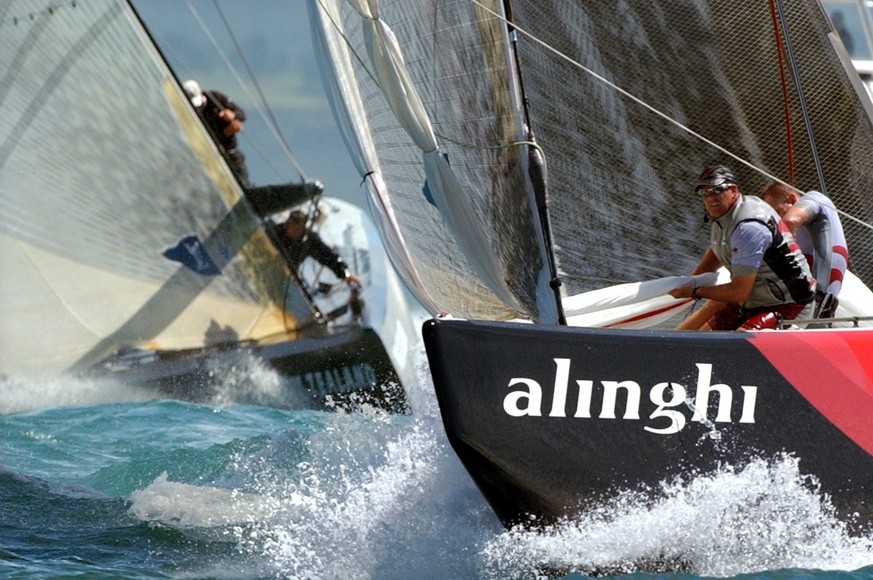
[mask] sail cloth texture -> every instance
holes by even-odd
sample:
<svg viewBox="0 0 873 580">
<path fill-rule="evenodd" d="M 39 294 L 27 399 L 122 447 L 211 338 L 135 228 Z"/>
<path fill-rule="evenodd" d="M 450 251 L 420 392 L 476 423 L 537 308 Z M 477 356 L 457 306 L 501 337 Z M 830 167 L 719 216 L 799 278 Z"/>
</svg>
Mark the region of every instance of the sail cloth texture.
<svg viewBox="0 0 873 580">
<path fill-rule="evenodd" d="M 519 152 L 499 153 L 493 157 L 513 158 L 514 175 L 498 177 L 514 183 L 512 204 L 526 214 L 527 229 L 493 227 L 503 217 L 495 213 L 488 199 L 494 194 L 495 180 L 490 171 L 479 174 L 476 181 L 459 179 L 455 167 L 464 168 L 474 155 L 450 143 L 441 149 L 417 88 L 417 80 L 410 75 L 395 36 L 380 5 L 375 2 L 334 3 L 327 0 L 315 0 L 315 16 L 326 20 L 335 9 L 343 14 L 321 28 L 326 35 L 340 36 L 355 68 L 353 74 L 327 83 L 344 88 L 340 91 L 329 87 L 329 94 L 346 92 L 344 108 L 355 111 L 354 92 L 345 91 L 350 82 L 357 83 L 358 93 L 369 115 L 368 123 L 354 123 L 354 132 L 371 134 L 371 160 L 377 160 L 387 189 L 373 193 L 384 200 L 375 205 L 392 208 L 401 231 L 388 237 L 406 244 L 409 260 L 401 259 L 399 272 L 417 270 L 421 277 L 405 276 L 408 285 L 425 284 L 428 290 L 412 290 L 418 295 L 431 294 L 424 302 L 433 312 L 479 312 L 489 318 L 509 318 L 522 313 L 537 318 L 556 319 L 556 306 L 540 299 L 517 282 L 520 270 L 533 281 L 546 279 L 542 250 L 535 245 L 538 238 L 523 173 L 517 169 L 521 164 Z M 501 94 L 503 102 L 510 104 L 505 42 L 496 42 L 496 36 L 507 34 L 501 24 L 484 37 L 479 37 L 478 27 L 466 30 L 475 34 L 452 40 L 456 43 L 492 43 L 490 53 L 499 72 L 490 84 L 481 85 L 488 95 L 480 100 L 488 104 L 495 94 Z M 477 157 L 491 147 L 520 140 L 523 133 L 516 111 L 509 104 L 501 109 L 499 121 L 506 139 L 474 143 Z M 381 139 L 390 131 L 394 148 L 408 158 L 410 145 L 417 149 L 416 168 L 382 155 Z M 512 250 L 519 243 L 500 243 L 499 231 L 514 235 L 520 232 L 531 242 L 522 244 L 523 252 Z M 373 111 L 390 111 L 406 135 L 383 125 L 382 114 Z M 448 87 L 466 101 L 463 86 L 451 83 Z M 456 141 L 470 143 L 470 137 L 455 134 Z M 434 214 L 428 206 L 438 210 L 440 223 L 433 223 Z M 373 162 L 364 175 L 372 176 L 376 166 Z M 476 19 L 468 7 L 463 17 Z M 424 238 L 420 221 L 428 221 Z M 351 18 L 349 5 L 353 5 L 357 19 Z M 482 122 L 494 123 L 492 112 Z M 493 161 L 476 161 L 492 168 Z M 393 183 L 405 181 L 402 191 Z M 332 58 L 346 60 L 344 56 L 334 53 Z M 439 83 L 450 83 L 451 79 L 444 77 Z M 373 127 L 373 115 L 381 118 Z M 425 74 L 442 75 L 432 69 Z M 371 189 L 378 181 L 369 179 Z"/>
<path fill-rule="evenodd" d="M 87 367 L 124 347 L 147 349 L 187 349 L 272 335 L 294 325 L 297 316 L 312 316 L 301 295 L 287 294 L 295 316 L 283 316 L 287 274 L 209 136 L 127 2 L 115 0 L 63 3 L 46 0 L 18 0 L 4 3 L 0 37 L 0 115 L 5 120 L 0 126 L 0 250 L 0 372 L 10 377 L 51 376 L 71 368 Z"/>
<path fill-rule="evenodd" d="M 703 166 L 720 163 L 732 168 L 744 194 L 758 194 L 775 178 L 807 191 L 820 188 L 796 87 L 785 59 L 780 70 L 780 50 L 784 52 L 786 31 L 790 36 L 828 192 L 841 211 L 854 273 L 869 286 L 873 283 L 873 162 L 873 130 L 864 104 L 868 96 L 855 90 L 853 69 L 845 67 L 832 46 L 830 25 L 817 0 L 781 1 L 787 30 L 780 29 L 778 46 L 769 2 L 729 0 L 626 3 L 619 11 L 612 2 L 560 0 L 547 3 L 512 2 L 513 18 L 521 31 L 517 50 L 532 122 L 550 165 L 552 232 L 568 295 L 609 285 L 690 272 L 708 243 L 709 224 L 704 222 L 702 204 L 692 189 Z M 782 72 L 786 79 L 787 104 L 783 96 Z"/>
<path fill-rule="evenodd" d="M 523 310 L 509 289 L 494 257 L 482 224 L 476 217 L 476 213 L 447 159 L 440 150 L 427 113 L 406 69 L 400 47 L 388 24 L 379 15 L 378 0 L 348 0 L 362 16 L 364 36 L 370 63 L 383 93 L 399 122 L 421 150 L 429 192 L 462 250 L 467 260 L 487 286 L 509 307 L 519 311 Z"/>
<path fill-rule="evenodd" d="M 776 178 L 804 191 L 820 187 L 797 88 L 780 55 L 789 32 L 828 194 L 842 212 L 854 272 L 868 287 L 873 281 L 873 125 L 853 85 L 854 70 L 846 69 L 833 48 L 830 25 L 816 0 L 782 2 L 787 30 L 774 26 L 769 3 L 749 0 L 681 0 L 665 3 L 627 3 L 619 10 L 608 0 L 510 3 L 515 35 L 507 34 L 502 2 L 463 0 L 380 0 L 377 11 L 401 51 L 408 81 L 424 108 L 440 147 L 461 187 L 463 207 L 479 221 L 487 241 L 476 247 L 490 252 L 526 315 L 538 318 L 537 292 L 543 260 L 536 246 L 538 227 L 529 203 L 526 148 L 516 146 L 525 120 L 536 137 L 548 166 L 550 227 L 564 295 L 571 296 L 606 287 L 689 274 L 706 248 L 710 234 L 700 199 L 693 191 L 699 171 L 708 164 L 731 166 L 744 193 L 756 194 Z M 421 189 L 432 181 L 421 148 L 402 126 L 391 98 L 386 96 L 370 62 L 368 36 L 376 35 L 375 4 L 357 3 L 356 8 L 341 3 L 339 16 L 355 84 L 366 119 L 354 128 L 367 133 L 384 187 L 378 194 L 388 200 L 410 261 L 435 302 L 456 317 L 500 319 L 516 318 L 469 255 L 480 253 L 454 238 L 459 228 L 427 201 Z M 513 95 L 523 85 L 527 118 L 521 118 Z M 455 201 L 454 189 L 446 190 L 447 203 Z M 508 55 L 518 54 L 517 71 Z"/>
<path fill-rule="evenodd" d="M 334 29 L 341 22 L 336 2 L 325 1 L 317 4 L 309 3 L 308 7 L 313 38 L 318 48 L 315 53 L 333 112 L 342 136 L 357 170 L 369 185 L 368 205 L 375 218 L 375 222 L 389 258 L 402 280 L 420 303 L 431 312 L 439 312 L 439 307 L 421 280 L 397 222 L 391 198 L 383 193 L 385 188 L 369 129 L 363 103 L 355 83 L 351 57 L 344 44 L 342 34 Z"/>
</svg>

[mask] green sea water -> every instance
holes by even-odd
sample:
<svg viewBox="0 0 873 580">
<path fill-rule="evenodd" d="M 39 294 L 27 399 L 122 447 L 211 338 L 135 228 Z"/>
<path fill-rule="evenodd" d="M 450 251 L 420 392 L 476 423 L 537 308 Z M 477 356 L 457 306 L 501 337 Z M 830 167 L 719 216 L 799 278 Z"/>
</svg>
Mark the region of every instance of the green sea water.
<svg viewBox="0 0 873 580">
<path fill-rule="evenodd" d="M 399 416 L 369 410 L 347 413 L 284 410 L 235 404 L 230 396 L 208 406 L 154 399 L 128 386 L 85 383 L 0 384 L 0 578 L 115 578 L 532 579 L 546 576 L 576 578 L 597 575 L 636 578 L 687 579 L 721 577 L 768 579 L 873 579 L 873 540 L 849 536 L 790 460 L 763 462 L 691 481 L 666 483 L 658 502 L 628 494 L 621 501 L 542 533 L 503 530 L 447 444 L 433 399 L 424 380 L 421 392 L 413 393 L 414 414 Z M 266 384 L 277 378 L 257 375 L 252 380 Z"/>
</svg>

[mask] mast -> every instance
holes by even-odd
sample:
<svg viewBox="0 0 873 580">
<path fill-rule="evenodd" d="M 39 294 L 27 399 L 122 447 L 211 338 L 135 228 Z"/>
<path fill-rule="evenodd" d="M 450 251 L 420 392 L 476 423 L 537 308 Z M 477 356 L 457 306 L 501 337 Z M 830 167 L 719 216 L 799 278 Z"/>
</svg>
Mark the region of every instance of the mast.
<svg viewBox="0 0 873 580">
<path fill-rule="evenodd" d="M 557 322 L 561 325 L 567 325 L 560 291 L 562 284 L 558 273 L 557 262 L 553 247 L 548 207 L 548 176 L 544 158 L 540 149 L 536 144 L 535 136 L 530 124 L 529 107 L 529 101 L 525 93 L 517 50 L 518 35 L 512 23 L 513 21 L 510 0 L 504 0 L 504 9 L 507 25 L 507 33 L 514 61 L 519 93 L 523 109 L 524 123 L 529 141 L 528 145 L 528 176 L 532 185 L 533 200 L 537 211 L 537 218 L 542 234 L 542 251 L 545 257 L 549 270 L 550 278 L 549 285 L 553 293 L 557 315 Z"/>
<path fill-rule="evenodd" d="M 807 104 L 805 99 L 801 80 L 793 50 L 790 36 L 781 0 L 774 0 L 779 18 L 788 59 L 795 85 L 808 137 L 810 149 L 818 178 L 821 193 L 827 195 L 827 191 L 823 171 L 819 157 Z"/>
</svg>

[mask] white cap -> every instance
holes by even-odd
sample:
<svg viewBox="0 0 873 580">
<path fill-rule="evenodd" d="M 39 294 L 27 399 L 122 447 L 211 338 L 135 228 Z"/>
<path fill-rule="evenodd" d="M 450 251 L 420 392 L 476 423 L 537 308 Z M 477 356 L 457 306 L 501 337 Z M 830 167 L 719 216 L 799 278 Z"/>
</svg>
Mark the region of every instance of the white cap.
<svg viewBox="0 0 873 580">
<path fill-rule="evenodd" d="M 188 80 L 183 83 L 182 87 L 189 98 L 194 107 L 198 108 L 204 105 L 206 101 L 206 97 L 204 96 L 199 83 L 193 80 Z"/>
</svg>

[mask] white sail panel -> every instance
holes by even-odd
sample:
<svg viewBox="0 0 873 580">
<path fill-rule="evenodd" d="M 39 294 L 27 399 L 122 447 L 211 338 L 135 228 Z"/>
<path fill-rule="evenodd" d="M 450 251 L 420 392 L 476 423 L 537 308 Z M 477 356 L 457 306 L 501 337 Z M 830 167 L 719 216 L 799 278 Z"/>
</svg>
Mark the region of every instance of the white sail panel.
<svg viewBox="0 0 873 580">
<path fill-rule="evenodd" d="M 521 144 L 524 133 L 514 93 L 514 80 L 507 72 L 506 30 L 501 21 L 469 3 L 457 2 L 449 9 L 425 1 L 406 4 L 379 3 L 380 26 L 390 26 L 402 49 L 405 71 L 428 115 L 435 141 L 418 139 L 421 126 L 416 126 L 411 137 L 403 128 L 422 115 L 403 114 L 402 91 L 388 89 L 397 83 L 381 80 L 379 50 L 372 47 L 370 27 L 348 3 L 315 2 L 315 12 L 324 20 L 323 31 L 335 37 L 329 44 L 347 49 L 349 57 L 332 55 L 334 62 L 352 62 L 354 73 L 342 72 L 336 83 L 349 110 L 365 109 L 366 122 L 356 121 L 354 130 L 368 135 L 358 141 L 368 144 L 370 162 L 362 176 L 378 171 L 383 189 L 373 193 L 393 214 L 393 223 L 419 281 L 428 291 L 437 312 L 474 313 L 490 318 L 511 318 L 520 312 L 536 317 L 549 305 L 538 303 L 536 287 L 544 267 L 525 171 L 527 148 Z M 487 53 L 487 63 L 469 62 L 463 74 L 458 74 L 458 53 L 470 58 Z M 441 163 L 456 185 L 438 190 L 442 180 L 434 166 Z M 428 143 L 438 143 L 438 150 L 421 152 Z M 465 82 L 464 74 L 475 75 L 477 82 Z M 339 3 L 329 11 L 322 7 Z M 496 199 L 499 210 L 490 207 Z M 444 36 L 447 30 L 459 31 Z"/>
<path fill-rule="evenodd" d="M 0 45 L 0 114 L 6 120 L 0 127 L 0 244 L 3 250 L 0 286 L 0 372 L 14 376 L 29 370 L 52 373 L 71 367 L 84 368 L 123 347 L 171 349 L 194 348 L 216 340 L 257 338 L 283 331 L 311 313 L 300 297 L 294 299 L 294 315 L 282 315 L 288 277 L 229 171 L 127 3 L 112 0 L 61 4 L 37 0 L 4 4 Z"/>
</svg>

